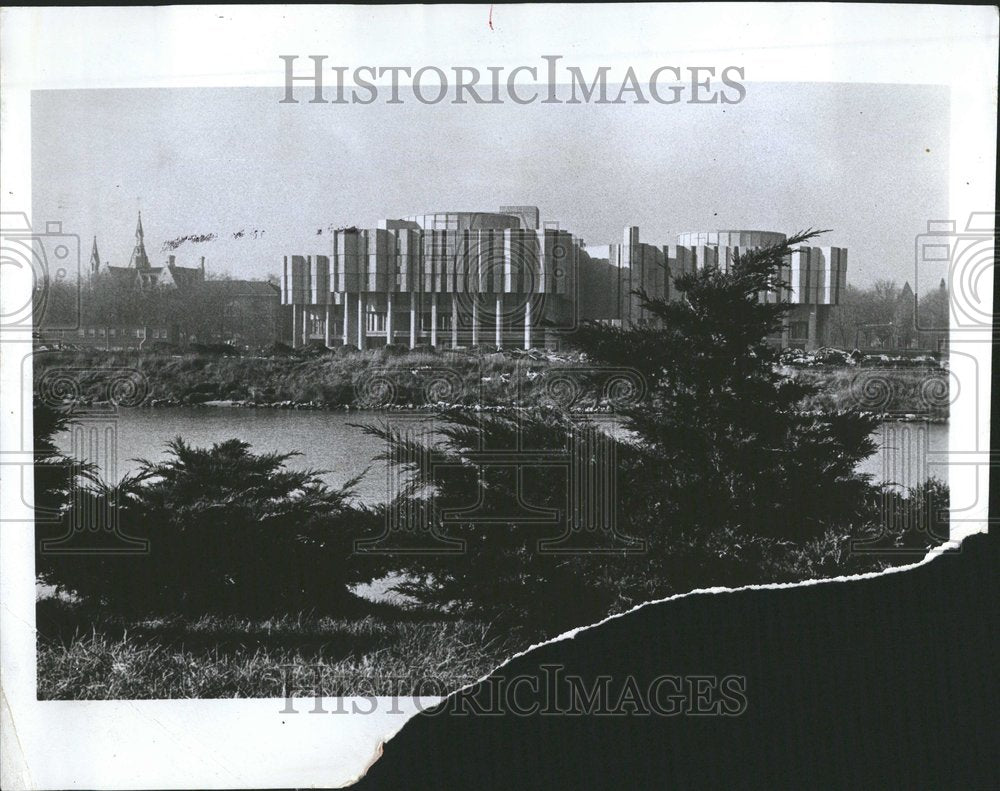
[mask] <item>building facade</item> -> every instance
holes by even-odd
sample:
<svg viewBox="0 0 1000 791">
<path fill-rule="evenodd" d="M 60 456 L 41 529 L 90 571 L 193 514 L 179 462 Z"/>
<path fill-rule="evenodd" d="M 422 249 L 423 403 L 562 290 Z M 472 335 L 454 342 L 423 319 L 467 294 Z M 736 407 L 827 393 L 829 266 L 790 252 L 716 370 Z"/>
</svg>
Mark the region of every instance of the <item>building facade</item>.
<svg viewBox="0 0 1000 791">
<path fill-rule="evenodd" d="M 328 345 L 351 345 L 360 348 L 389 344 L 442 347 L 479 346 L 540 346 L 557 342 L 554 333 L 574 327 L 581 241 L 559 228 L 524 227 L 526 217 L 503 213 L 447 212 L 384 221 L 377 229 L 348 228 L 335 231 L 328 251 L 284 257 L 281 290 L 283 304 L 291 306 L 294 345 L 320 341 Z"/>
<path fill-rule="evenodd" d="M 315 343 L 362 348 L 389 345 L 453 348 L 475 346 L 532 348 L 558 346 L 561 336 L 588 319 L 628 325 L 652 319 L 642 307 L 637 291 L 670 300 L 683 298 L 674 285 L 675 277 L 710 265 L 727 269 L 737 252 L 785 241 L 785 234 L 761 231 L 722 231 L 681 233 L 673 246 L 641 242 L 638 226 L 626 227 L 621 242 L 593 248 L 555 223 L 541 223 L 537 206 L 504 206 L 497 212 L 438 212 L 384 220 L 374 229 L 345 228 L 335 231 L 327 249 L 283 257 L 281 303 L 291 308 L 292 345 Z M 806 247 L 790 256 L 782 276 L 789 285 L 784 294 L 764 294 L 761 298 L 788 301 L 793 305 L 778 343 L 813 348 L 825 343 L 829 312 L 836 306 L 846 282 L 847 250 L 835 247 Z"/>
<path fill-rule="evenodd" d="M 787 302 L 792 306 L 785 318 L 780 338 L 774 338 L 783 347 L 797 347 L 812 350 L 829 343 L 831 317 L 846 287 L 847 262 L 848 252 L 846 248 L 831 246 L 810 246 L 800 245 L 788 258 L 780 274 L 787 287 L 781 295 L 773 292 L 760 295 L 762 300 Z M 709 248 L 715 251 L 716 264 L 727 272 L 735 253 L 784 242 L 787 238 L 785 234 L 766 231 L 739 230 L 680 233 L 677 238 L 679 250 L 695 250 Z"/>
<path fill-rule="evenodd" d="M 186 289 L 205 282 L 205 257 L 201 255 L 198 267 L 182 267 L 177 265 L 175 255 L 168 255 L 165 265 L 155 267 L 151 265 L 145 246 L 140 212 L 138 216 L 134 246 L 127 266 L 115 266 L 106 263 L 102 266 L 97 244 L 97 237 L 94 238 L 90 262 L 90 274 L 92 279 L 98 278 L 102 275 L 108 276 L 139 291 L 149 291 L 155 289 Z"/>
</svg>

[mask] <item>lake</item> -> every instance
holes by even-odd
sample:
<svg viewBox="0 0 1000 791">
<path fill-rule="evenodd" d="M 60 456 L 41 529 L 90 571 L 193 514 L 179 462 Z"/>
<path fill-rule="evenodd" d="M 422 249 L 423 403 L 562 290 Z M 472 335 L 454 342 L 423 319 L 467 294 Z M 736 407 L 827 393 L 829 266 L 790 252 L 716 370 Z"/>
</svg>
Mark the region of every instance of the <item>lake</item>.
<svg viewBox="0 0 1000 791">
<path fill-rule="evenodd" d="M 385 463 L 374 459 L 385 448 L 381 440 L 366 434 L 354 424 L 388 422 L 394 427 L 420 432 L 433 431 L 433 421 L 428 414 L 352 411 L 348 412 L 214 407 L 179 407 L 155 409 L 123 409 L 114 417 L 86 417 L 74 430 L 61 434 L 56 441 L 63 453 L 97 463 L 105 480 L 115 480 L 139 467 L 134 459 L 143 458 L 153 461 L 164 458 L 166 442 L 178 436 L 199 447 L 235 437 L 250 443 L 255 451 L 302 452 L 288 462 L 291 468 L 324 470 L 322 477 L 330 486 L 338 486 L 369 468 L 355 491 L 367 503 L 385 502 L 398 485 L 389 475 Z M 946 481 L 946 468 L 933 462 L 942 460 L 948 446 L 948 425 L 896 422 L 883 424 L 876 433 L 880 451 L 860 464 L 859 471 L 871 474 L 875 480 L 886 480 L 913 486 L 933 474 Z M 613 430 L 612 420 L 604 417 L 603 422 Z"/>
</svg>

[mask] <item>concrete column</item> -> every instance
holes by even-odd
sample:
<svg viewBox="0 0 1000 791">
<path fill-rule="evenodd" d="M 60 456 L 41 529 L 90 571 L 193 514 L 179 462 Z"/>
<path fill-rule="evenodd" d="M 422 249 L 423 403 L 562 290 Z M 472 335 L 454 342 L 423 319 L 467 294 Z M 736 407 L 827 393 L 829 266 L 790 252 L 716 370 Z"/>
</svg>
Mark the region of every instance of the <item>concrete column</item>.
<svg viewBox="0 0 1000 791">
<path fill-rule="evenodd" d="M 293 304 L 291 305 L 292 311 L 292 347 L 297 349 L 300 344 L 299 315 L 299 306 Z"/>
<path fill-rule="evenodd" d="M 365 349 L 366 333 L 365 297 L 364 293 L 359 293 L 357 304 L 357 316 L 358 320 L 357 333 L 357 345 L 359 349 Z"/>
<path fill-rule="evenodd" d="M 790 345 L 790 329 L 788 316 L 787 315 L 782 318 L 781 337 L 781 347 L 786 348 Z"/>
<path fill-rule="evenodd" d="M 350 342 L 349 329 L 349 315 L 350 311 L 349 298 L 347 294 L 344 294 L 342 299 L 343 321 L 342 340 L 344 345 L 348 345 Z"/>
<path fill-rule="evenodd" d="M 472 300 L 472 315 L 471 319 L 472 323 L 472 333 L 471 342 L 473 346 L 477 346 L 479 343 L 479 332 L 478 309 L 478 295 L 475 295 Z"/>
<path fill-rule="evenodd" d="M 496 299 L 495 312 L 495 318 L 496 322 L 495 329 L 495 344 L 498 349 L 502 347 L 503 343 L 502 339 L 503 335 L 503 324 L 502 320 L 503 302 L 502 296 L 498 296 Z"/>
<path fill-rule="evenodd" d="M 417 317 L 416 306 L 418 295 L 412 291 L 410 294 L 410 340 L 409 344 L 411 349 L 415 348 L 417 341 Z"/>
<path fill-rule="evenodd" d="M 806 350 L 812 351 L 818 348 L 817 329 L 817 310 L 815 306 L 810 306 L 808 320 L 808 335 L 806 345 Z"/>
<path fill-rule="evenodd" d="M 302 345 L 308 345 L 309 339 L 309 326 L 311 315 L 311 309 L 307 306 L 303 306 L 302 335 Z"/>
<path fill-rule="evenodd" d="M 332 330 L 331 326 L 332 320 L 332 305 L 327 303 L 326 308 L 326 312 L 324 326 L 324 342 L 327 347 L 332 346 Z"/>
<path fill-rule="evenodd" d="M 386 344 L 390 346 L 393 342 L 393 296 L 391 291 L 387 293 L 386 331 Z"/>
<path fill-rule="evenodd" d="M 452 304 L 451 319 L 452 324 L 451 329 L 451 345 L 453 349 L 458 347 L 458 308 L 457 295 L 452 292 L 451 299 Z"/>
<path fill-rule="evenodd" d="M 532 345 L 532 307 L 530 299 L 525 302 L 524 335 L 524 349 L 530 349 Z"/>
<path fill-rule="evenodd" d="M 437 308 L 438 296 L 436 291 L 431 294 L 431 338 L 430 342 L 433 348 L 437 348 Z"/>
</svg>

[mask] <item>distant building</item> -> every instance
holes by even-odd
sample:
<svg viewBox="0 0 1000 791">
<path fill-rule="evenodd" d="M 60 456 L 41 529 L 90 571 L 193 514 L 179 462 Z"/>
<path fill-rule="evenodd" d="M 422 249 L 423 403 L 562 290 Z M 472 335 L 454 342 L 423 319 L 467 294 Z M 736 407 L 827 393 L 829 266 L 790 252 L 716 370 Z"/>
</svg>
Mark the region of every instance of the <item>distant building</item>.
<svg viewBox="0 0 1000 791">
<path fill-rule="evenodd" d="M 95 236 L 90 257 L 89 276 L 83 299 L 83 316 L 76 330 L 42 330 L 44 339 L 109 349 L 147 348 L 158 342 L 173 344 L 200 343 L 224 343 L 247 347 L 265 346 L 290 337 L 286 313 L 281 309 L 280 290 L 276 285 L 265 281 L 206 278 L 205 257 L 200 257 L 198 267 L 180 267 L 172 253 L 163 266 L 152 266 L 144 242 L 144 233 L 140 214 L 137 221 L 133 247 L 128 266 L 115 266 L 102 262 Z"/>
<path fill-rule="evenodd" d="M 561 335 L 585 320 L 601 320 L 628 325 L 650 319 L 635 292 L 641 290 L 654 297 L 680 300 L 672 279 L 709 265 L 727 269 L 737 252 L 785 241 L 785 234 L 763 231 L 716 231 L 678 234 L 676 246 L 641 243 L 637 226 L 625 228 L 622 242 L 594 248 L 554 223 L 541 223 L 537 206 L 504 206 L 497 212 L 438 212 L 382 221 L 375 229 L 346 228 L 336 231 L 331 245 L 322 251 L 284 257 L 281 287 L 281 303 L 291 307 L 293 345 L 315 342 L 360 347 L 389 344 L 452 347 L 484 345 L 495 347 L 558 346 Z M 790 256 L 782 276 L 789 286 L 782 295 L 764 294 L 761 298 L 788 301 L 793 305 L 776 343 L 814 348 L 827 342 L 829 319 L 846 284 L 847 249 L 836 247 L 802 247 Z"/>
<path fill-rule="evenodd" d="M 374 229 L 349 228 L 335 231 L 331 247 L 313 254 L 285 256 L 282 277 L 282 303 L 292 307 L 293 340 L 296 345 L 316 341 L 331 345 L 365 346 L 395 344 L 413 347 L 424 344 L 436 347 L 479 346 L 538 346 L 555 344 L 557 331 L 574 327 L 580 259 L 586 255 L 580 241 L 564 230 L 535 227 L 530 207 L 516 207 L 516 213 L 442 212 L 384 221 Z"/>
<path fill-rule="evenodd" d="M 205 282 L 205 257 L 201 256 L 199 268 L 177 266 L 174 255 L 169 255 L 164 266 L 152 267 L 146 251 L 140 211 L 135 232 L 135 243 L 128 265 L 123 267 L 107 264 L 102 271 L 95 236 L 90 262 L 92 275 L 106 273 L 121 282 L 130 283 L 138 290 L 148 290 L 157 288 L 176 289 L 187 289 Z"/>
</svg>

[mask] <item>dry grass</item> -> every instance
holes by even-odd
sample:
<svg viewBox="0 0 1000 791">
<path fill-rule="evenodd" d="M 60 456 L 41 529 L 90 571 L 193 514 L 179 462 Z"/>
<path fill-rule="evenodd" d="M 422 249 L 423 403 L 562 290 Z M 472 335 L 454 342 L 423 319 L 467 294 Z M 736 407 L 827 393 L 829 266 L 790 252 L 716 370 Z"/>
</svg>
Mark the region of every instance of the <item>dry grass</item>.
<svg viewBox="0 0 1000 791">
<path fill-rule="evenodd" d="M 934 420 L 947 420 L 949 412 L 949 380 L 947 371 L 936 367 L 898 368 L 832 367 L 798 370 L 792 375 L 797 379 L 820 388 L 815 395 L 806 399 L 804 406 L 808 409 L 819 412 L 862 411 L 891 415 L 911 415 Z"/>
<path fill-rule="evenodd" d="M 155 353 L 82 351 L 45 352 L 36 356 L 35 378 L 38 382 L 52 368 L 76 369 L 79 395 L 90 401 L 106 398 L 107 370 L 124 367 L 141 371 L 148 386 L 148 398 L 177 404 L 213 400 L 253 401 L 257 403 L 309 403 L 331 408 L 385 406 L 383 402 L 368 403 L 364 400 L 374 393 L 379 399 L 386 394 L 375 379 L 391 383 L 391 403 L 396 406 L 425 406 L 439 402 L 483 406 L 508 405 L 519 399 L 525 406 L 545 397 L 536 374 L 566 365 L 562 363 L 464 351 L 387 353 L 384 349 L 349 353 L 321 353 L 311 356 L 257 356 L 229 357 L 207 354 L 172 355 Z M 865 411 L 889 414 L 909 414 L 940 420 L 948 417 L 948 373 L 939 368 L 883 368 L 824 366 L 789 371 L 794 377 L 816 385 L 820 392 L 806 400 L 805 408 L 816 411 Z"/>
<path fill-rule="evenodd" d="M 175 355 L 132 352 L 46 352 L 35 356 L 35 381 L 44 384 L 46 372 L 58 368 L 74 370 L 78 395 L 89 402 L 106 398 L 107 372 L 116 368 L 137 369 L 145 379 L 149 400 L 185 403 L 213 400 L 254 401 L 258 403 L 309 403 L 331 407 L 364 407 L 373 405 L 362 402 L 373 393 L 380 396 L 379 381 L 392 383 L 392 404 L 421 406 L 442 401 L 454 404 L 509 404 L 516 393 L 515 371 L 541 371 L 553 365 L 544 361 L 462 352 L 416 352 L 388 354 L 382 349 L 347 354 L 323 353 L 310 356 L 259 356 L 227 357 L 204 354 Z"/>
<path fill-rule="evenodd" d="M 351 620 L 315 617 L 304 614 L 261 620 L 208 616 L 189 621 L 175 617 L 128 622 L 100 618 L 88 625 L 81 613 L 51 611 L 74 606 L 61 601 L 39 617 L 38 666 L 38 699 L 69 699 L 271 698 L 284 696 L 290 691 L 297 696 L 445 694 L 488 674 L 517 649 L 510 641 L 493 636 L 485 624 L 462 620 L 389 619 L 377 615 Z"/>
</svg>

